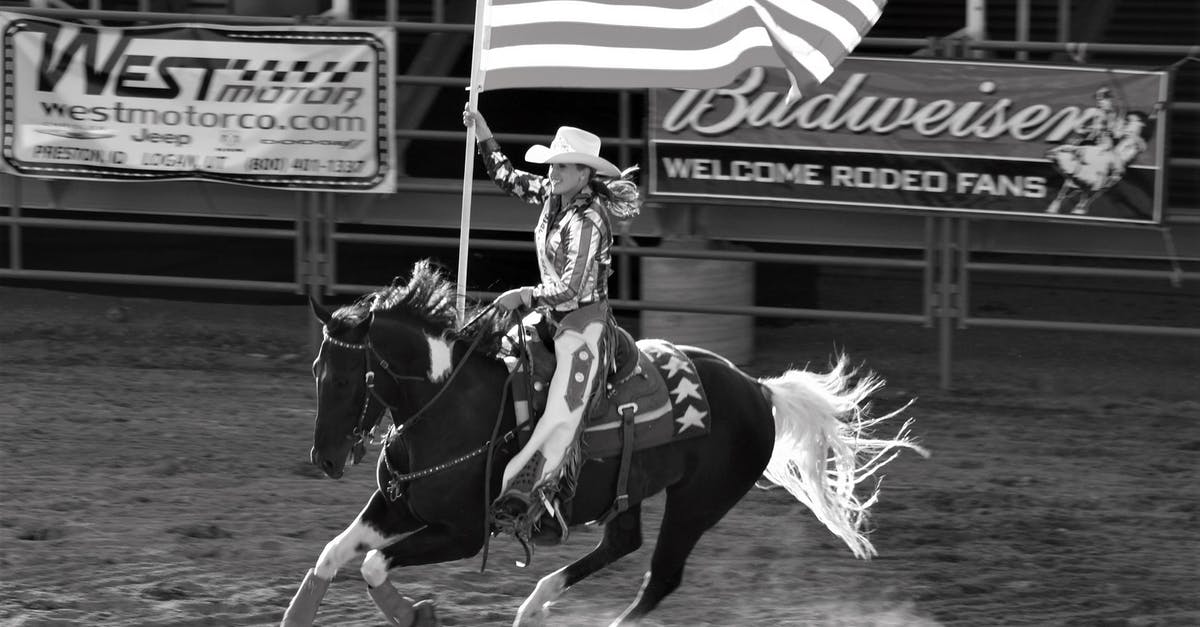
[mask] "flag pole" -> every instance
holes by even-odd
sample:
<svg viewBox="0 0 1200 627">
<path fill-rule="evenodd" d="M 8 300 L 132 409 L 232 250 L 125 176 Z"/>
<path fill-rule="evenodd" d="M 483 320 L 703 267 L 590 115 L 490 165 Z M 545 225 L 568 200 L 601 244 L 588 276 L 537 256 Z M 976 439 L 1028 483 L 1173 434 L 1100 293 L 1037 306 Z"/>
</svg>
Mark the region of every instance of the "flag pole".
<svg viewBox="0 0 1200 627">
<path fill-rule="evenodd" d="M 466 294 L 472 193 L 475 156 L 476 128 L 473 124 L 467 127 L 464 160 L 463 188 L 461 210 L 458 260 L 457 289 L 457 312 L 460 325 L 465 319 Z M 483 38 L 484 13 L 486 9 L 486 0 L 477 0 L 472 45 L 472 59 L 468 90 L 468 103 L 471 109 L 477 109 L 480 65 Z"/>
</svg>

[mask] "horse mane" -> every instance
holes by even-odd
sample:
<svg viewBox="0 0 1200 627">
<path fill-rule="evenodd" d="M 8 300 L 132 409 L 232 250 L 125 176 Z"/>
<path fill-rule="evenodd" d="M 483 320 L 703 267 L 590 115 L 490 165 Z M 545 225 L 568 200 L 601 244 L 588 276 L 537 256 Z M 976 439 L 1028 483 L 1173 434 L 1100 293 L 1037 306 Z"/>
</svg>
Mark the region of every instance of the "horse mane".
<svg viewBox="0 0 1200 627">
<path fill-rule="evenodd" d="M 447 278 L 443 270 L 429 258 L 415 262 L 407 281 L 397 276 L 390 285 L 363 296 L 355 303 L 344 308 L 347 318 L 354 318 L 358 322 L 372 314 L 394 315 L 408 319 L 430 334 L 452 340 L 480 341 L 479 349 L 494 355 L 498 350 L 502 336 L 507 332 L 509 324 L 508 317 L 486 312 L 474 319 L 484 308 L 477 307 L 466 311 L 466 320 L 475 322 L 460 328 L 457 313 L 457 289 L 455 283 Z"/>
<path fill-rule="evenodd" d="M 341 338 L 344 333 L 356 327 L 369 318 L 370 312 L 370 304 L 374 295 L 365 295 L 352 303 L 340 307 L 333 312 L 331 318 L 325 325 L 327 332 L 332 336 Z"/>
</svg>

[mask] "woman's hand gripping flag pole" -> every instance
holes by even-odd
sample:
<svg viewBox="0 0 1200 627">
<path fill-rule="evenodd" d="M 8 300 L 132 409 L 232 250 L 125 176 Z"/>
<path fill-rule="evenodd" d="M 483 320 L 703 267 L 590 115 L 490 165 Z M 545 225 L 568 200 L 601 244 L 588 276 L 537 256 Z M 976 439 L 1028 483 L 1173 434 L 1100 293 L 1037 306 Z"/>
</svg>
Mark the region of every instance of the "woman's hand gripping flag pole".
<svg viewBox="0 0 1200 627">
<path fill-rule="evenodd" d="M 457 279 L 457 312 L 460 325 L 465 319 L 466 295 L 468 276 L 469 243 L 474 172 L 476 129 L 472 123 L 467 129 L 465 143 L 463 185 L 461 208 Z M 471 70 L 468 88 L 468 104 L 473 111 L 478 109 L 481 52 L 485 42 L 484 23 L 488 3 L 484 0 L 477 0 L 475 15 Z"/>
</svg>

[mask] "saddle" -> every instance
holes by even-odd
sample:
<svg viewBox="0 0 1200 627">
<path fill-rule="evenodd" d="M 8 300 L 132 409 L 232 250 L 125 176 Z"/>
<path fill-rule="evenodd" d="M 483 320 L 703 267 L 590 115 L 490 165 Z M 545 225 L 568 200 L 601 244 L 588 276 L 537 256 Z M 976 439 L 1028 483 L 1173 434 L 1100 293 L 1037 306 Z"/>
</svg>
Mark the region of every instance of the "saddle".
<svg viewBox="0 0 1200 627">
<path fill-rule="evenodd" d="M 677 346 L 663 340 L 634 340 L 629 333 L 614 324 L 612 333 L 606 334 L 611 359 L 602 383 L 592 395 L 583 419 L 582 456 L 584 460 L 620 458 L 615 504 L 599 522 L 603 523 L 626 508 L 628 499 L 626 484 L 632 453 L 677 441 L 707 435 L 710 425 L 707 399 L 693 363 Z M 510 336 L 514 356 L 506 360 L 513 374 L 511 390 L 517 413 L 518 437 L 523 446 L 532 430 L 534 417 L 541 416 L 546 406 L 549 384 L 556 367 L 552 331 L 547 320 L 532 314 L 523 321 L 519 332 L 524 334 L 523 344 Z"/>
</svg>

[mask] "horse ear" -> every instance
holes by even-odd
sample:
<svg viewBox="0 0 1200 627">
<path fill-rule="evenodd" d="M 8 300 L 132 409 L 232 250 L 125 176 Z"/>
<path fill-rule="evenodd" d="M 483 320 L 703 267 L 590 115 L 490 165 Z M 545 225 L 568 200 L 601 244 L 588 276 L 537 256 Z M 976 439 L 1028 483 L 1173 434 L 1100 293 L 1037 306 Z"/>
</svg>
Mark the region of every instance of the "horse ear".
<svg viewBox="0 0 1200 627">
<path fill-rule="evenodd" d="M 310 296 L 309 299 L 310 305 L 315 316 L 324 324 L 329 324 L 332 318 L 332 311 L 323 306 Z"/>
</svg>

